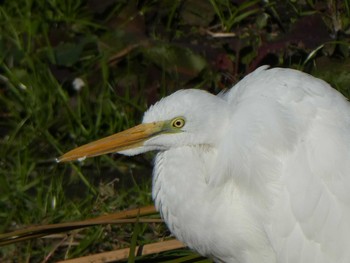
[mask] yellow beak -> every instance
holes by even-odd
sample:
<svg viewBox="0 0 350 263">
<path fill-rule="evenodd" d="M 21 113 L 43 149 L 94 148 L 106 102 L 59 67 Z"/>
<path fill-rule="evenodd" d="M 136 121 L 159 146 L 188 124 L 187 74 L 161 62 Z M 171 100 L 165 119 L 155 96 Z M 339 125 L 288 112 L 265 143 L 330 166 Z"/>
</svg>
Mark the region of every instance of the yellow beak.
<svg viewBox="0 0 350 263">
<path fill-rule="evenodd" d="M 58 158 L 56 162 L 64 162 L 88 158 L 86 157 L 91 157 L 109 153 L 122 151 L 125 150 L 142 146 L 145 141 L 150 138 L 162 132 L 164 126 L 164 122 L 157 122 L 153 123 L 140 124 L 134 127 L 113 135 L 107 137 L 84 145 L 74 149 L 66 153 Z"/>
</svg>

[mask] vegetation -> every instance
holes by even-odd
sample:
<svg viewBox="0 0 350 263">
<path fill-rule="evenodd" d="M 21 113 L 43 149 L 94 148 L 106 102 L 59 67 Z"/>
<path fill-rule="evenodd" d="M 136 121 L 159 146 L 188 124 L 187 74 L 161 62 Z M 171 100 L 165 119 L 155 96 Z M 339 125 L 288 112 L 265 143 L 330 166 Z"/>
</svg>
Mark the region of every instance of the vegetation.
<svg viewBox="0 0 350 263">
<path fill-rule="evenodd" d="M 0 1 L 0 217 L 0 234 L 29 226 L 81 220 L 100 215 L 151 204 L 151 173 L 152 153 L 131 158 L 115 155 L 104 156 L 87 160 L 81 163 L 55 164 L 55 157 L 74 147 L 130 127 L 139 122 L 145 109 L 160 98 L 180 88 L 201 88 L 216 93 L 230 87 L 244 75 L 263 64 L 297 68 L 325 79 L 346 95 L 350 96 L 349 50 L 350 26 L 350 1 L 286 0 L 282 1 L 198 0 L 131 0 L 112 0 L 108 1 L 86 0 L 69 1 L 51 0 Z M 50 262 L 167 239 L 170 234 L 162 223 L 136 223 L 124 225 L 101 225 L 44 238 L 40 238 L 0 247 L 0 262 Z M 158 262 L 178 258 L 179 262 L 203 261 L 188 250 L 177 251 L 146 259 Z"/>
</svg>

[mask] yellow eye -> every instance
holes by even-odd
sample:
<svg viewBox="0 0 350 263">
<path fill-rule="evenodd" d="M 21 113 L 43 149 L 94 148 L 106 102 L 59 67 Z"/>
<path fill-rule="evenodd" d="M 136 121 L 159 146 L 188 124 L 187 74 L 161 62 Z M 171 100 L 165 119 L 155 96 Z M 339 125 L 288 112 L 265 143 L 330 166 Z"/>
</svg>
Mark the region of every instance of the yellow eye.
<svg viewBox="0 0 350 263">
<path fill-rule="evenodd" d="M 178 128 L 176 129 L 182 128 L 185 124 L 185 120 L 183 118 L 179 117 L 180 118 L 175 118 L 171 123 L 171 124 L 173 128 Z"/>
</svg>

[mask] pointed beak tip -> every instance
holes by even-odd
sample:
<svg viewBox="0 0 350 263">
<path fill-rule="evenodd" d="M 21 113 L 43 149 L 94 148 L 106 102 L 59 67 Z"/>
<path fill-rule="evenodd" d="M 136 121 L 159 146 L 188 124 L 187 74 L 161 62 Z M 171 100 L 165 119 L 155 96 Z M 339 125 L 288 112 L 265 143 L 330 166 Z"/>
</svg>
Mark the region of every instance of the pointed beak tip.
<svg viewBox="0 0 350 263">
<path fill-rule="evenodd" d="M 78 157 L 74 156 L 70 156 L 62 155 L 62 156 L 55 158 L 56 163 L 62 163 L 66 162 L 75 161 L 81 162 L 85 160 L 87 157 L 88 156 Z"/>
<path fill-rule="evenodd" d="M 61 156 L 60 156 L 56 158 L 55 159 L 56 163 L 62 163 L 72 161 L 74 161 L 74 159 L 72 159 L 68 158 L 63 155 Z"/>
</svg>

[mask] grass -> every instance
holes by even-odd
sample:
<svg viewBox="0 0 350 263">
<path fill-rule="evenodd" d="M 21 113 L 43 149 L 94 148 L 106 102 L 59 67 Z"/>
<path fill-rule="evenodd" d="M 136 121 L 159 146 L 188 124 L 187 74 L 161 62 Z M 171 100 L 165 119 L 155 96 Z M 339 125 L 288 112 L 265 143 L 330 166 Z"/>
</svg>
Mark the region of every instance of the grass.
<svg viewBox="0 0 350 263">
<path fill-rule="evenodd" d="M 110 155 L 87 160 L 82 163 L 56 164 L 54 158 L 74 147 L 130 127 L 139 122 L 145 109 L 159 98 L 180 88 L 204 88 L 216 93 L 230 86 L 253 67 L 263 63 L 300 68 L 327 77 L 329 60 L 336 63 L 339 77 L 332 81 L 332 73 L 328 77 L 343 94 L 349 94 L 349 78 L 344 65 L 349 65 L 349 35 L 340 34 L 336 41 L 317 38 L 313 47 L 305 36 L 299 36 L 298 41 L 306 44 L 303 49 L 289 42 L 295 35 L 286 33 L 295 23 L 316 13 L 324 18 L 328 32 L 334 30 L 334 21 L 338 19 L 344 32 L 349 26 L 349 1 L 338 7 L 345 11 L 339 13 L 324 6 L 318 7 L 312 0 L 304 5 L 287 0 L 288 13 L 276 0 L 265 6 L 254 0 L 239 5 L 227 0 L 195 1 L 115 1 L 110 4 L 94 1 L 19 0 L 3 2 L 0 6 L 0 161 L 0 233 L 36 225 L 82 220 L 100 215 L 151 204 L 151 174 L 153 153 L 132 158 Z M 164 225 L 139 223 L 126 225 L 105 225 L 93 227 L 50 238 L 37 239 L 0 247 L 0 262 L 48 262 L 152 242 L 171 236 Z M 205 262 L 188 250 L 180 250 L 152 257 L 130 258 L 129 261 L 162 262 L 177 258 L 178 262 Z M 230 38 L 218 37 L 212 33 L 233 33 Z M 73 86 L 74 80 L 81 80 L 84 85 L 80 88 Z"/>
</svg>

